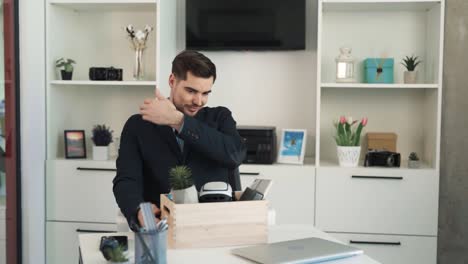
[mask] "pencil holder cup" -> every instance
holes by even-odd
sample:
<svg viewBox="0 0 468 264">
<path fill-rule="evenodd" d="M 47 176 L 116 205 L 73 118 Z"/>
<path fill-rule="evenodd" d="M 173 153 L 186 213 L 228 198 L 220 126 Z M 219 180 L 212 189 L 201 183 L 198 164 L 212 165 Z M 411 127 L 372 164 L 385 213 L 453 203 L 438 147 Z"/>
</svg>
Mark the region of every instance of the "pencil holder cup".
<svg viewBox="0 0 468 264">
<path fill-rule="evenodd" d="M 135 232 L 135 264 L 167 264 L 167 231 L 165 230 L 163 231 L 157 231 Z"/>
</svg>

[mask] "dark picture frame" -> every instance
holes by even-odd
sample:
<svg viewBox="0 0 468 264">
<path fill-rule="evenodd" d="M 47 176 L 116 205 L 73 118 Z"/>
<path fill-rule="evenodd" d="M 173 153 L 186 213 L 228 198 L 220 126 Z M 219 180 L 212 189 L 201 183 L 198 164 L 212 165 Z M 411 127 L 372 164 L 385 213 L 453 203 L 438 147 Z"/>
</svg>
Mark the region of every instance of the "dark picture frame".
<svg viewBox="0 0 468 264">
<path fill-rule="evenodd" d="M 86 159 L 86 150 L 85 131 L 83 130 L 65 130 L 64 132 L 65 154 L 66 159 Z"/>
</svg>

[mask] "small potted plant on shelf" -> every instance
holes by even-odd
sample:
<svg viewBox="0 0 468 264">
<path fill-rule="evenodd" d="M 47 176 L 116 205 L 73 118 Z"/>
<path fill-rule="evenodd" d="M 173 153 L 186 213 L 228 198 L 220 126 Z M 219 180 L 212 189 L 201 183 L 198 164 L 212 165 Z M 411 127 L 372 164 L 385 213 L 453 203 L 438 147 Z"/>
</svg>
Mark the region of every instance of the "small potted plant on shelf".
<svg viewBox="0 0 468 264">
<path fill-rule="evenodd" d="M 416 152 L 411 152 L 408 159 L 408 168 L 419 168 L 420 166 L 420 160 Z"/>
<path fill-rule="evenodd" d="M 360 136 L 363 129 L 367 124 L 368 119 L 363 117 L 359 123 L 351 117 L 346 118 L 343 116 L 341 116 L 339 121 L 334 124 L 336 129 L 336 133 L 334 137 L 337 145 L 337 153 L 340 166 L 345 167 L 356 167 L 358 164 L 361 149 L 360 144 Z M 354 127 L 357 123 L 357 128 Z"/>
<path fill-rule="evenodd" d="M 188 203 L 198 203 L 198 194 L 193 182 L 191 169 L 186 166 L 182 165 L 170 169 L 169 173 L 170 179 L 172 197 L 174 202 L 179 204 Z"/>
<path fill-rule="evenodd" d="M 92 139 L 94 143 L 93 150 L 93 160 L 108 160 L 109 150 L 109 144 L 113 141 L 112 136 L 113 130 L 110 130 L 110 127 L 106 127 L 106 125 L 102 124 L 104 125 L 96 125 L 93 127 L 92 134 Z"/>
<path fill-rule="evenodd" d="M 408 84 L 412 84 L 416 83 L 417 73 L 416 69 L 415 71 L 417 65 L 421 63 L 421 62 L 422 61 L 418 60 L 418 56 L 410 56 L 412 57 L 405 56 L 401 64 L 408 70 L 404 72 L 404 83 Z"/>
<path fill-rule="evenodd" d="M 69 58 L 61 58 L 57 60 L 56 61 L 56 67 L 58 68 L 62 68 L 61 70 L 61 74 L 62 80 L 70 80 L 72 79 L 73 71 L 74 68 L 73 65 L 77 63 L 73 60 Z"/>
</svg>

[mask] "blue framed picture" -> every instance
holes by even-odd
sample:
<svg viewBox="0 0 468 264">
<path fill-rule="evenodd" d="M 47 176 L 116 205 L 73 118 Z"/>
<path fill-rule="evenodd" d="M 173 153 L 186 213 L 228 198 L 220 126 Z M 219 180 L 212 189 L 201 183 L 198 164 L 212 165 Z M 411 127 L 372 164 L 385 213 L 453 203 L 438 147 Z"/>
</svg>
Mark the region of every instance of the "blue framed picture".
<svg viewBox="0 0 468 264">
<path fill-rule="evenodd" d="M 305 129 L 282 129 L 281 143 L 278 155 L 278 162 L 281 163 L 304 164 L 303 163 L 305 153 L 305 149 L 307 132 Z"/>
</svg>

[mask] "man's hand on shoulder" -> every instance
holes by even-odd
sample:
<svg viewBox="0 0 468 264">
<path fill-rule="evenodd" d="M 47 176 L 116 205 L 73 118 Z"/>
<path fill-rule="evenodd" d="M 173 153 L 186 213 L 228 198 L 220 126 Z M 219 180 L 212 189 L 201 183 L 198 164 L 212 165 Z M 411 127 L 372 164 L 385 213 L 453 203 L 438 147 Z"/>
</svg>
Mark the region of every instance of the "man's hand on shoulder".
<svg viewBox="0 0 468 264">
<path fill-rule="evenodd" d="M 184 114 L 178 111 L 172 101 L 163 96 L 159 91 L 159 89 L 156 89 L 156 97 L 151 99 L 147 98 L 140 107 L 140 113 L 143 119 L 152 123 L 160 125 L 168 125 L 179 131 L 183 121 Z"/>
</svg>

